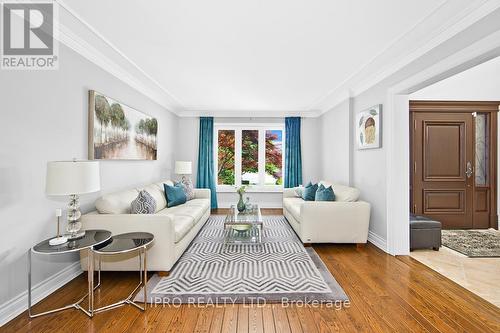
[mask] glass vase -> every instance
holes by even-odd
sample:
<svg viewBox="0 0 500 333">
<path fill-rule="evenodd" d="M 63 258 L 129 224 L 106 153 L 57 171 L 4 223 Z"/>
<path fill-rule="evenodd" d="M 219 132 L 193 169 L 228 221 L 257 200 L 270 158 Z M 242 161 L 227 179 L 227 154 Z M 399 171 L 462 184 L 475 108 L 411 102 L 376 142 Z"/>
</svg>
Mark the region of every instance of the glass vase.
<svg viewBox="0 0 500 333">
<path fill-rule="evenodd" d="M 239 212 L 243 212 L 245 209 L 245 204 L 243 200 L 243 195 L 241 194 L 239 194 L 239 200 L 237 204 L 237 208 Z"/>
</svg>

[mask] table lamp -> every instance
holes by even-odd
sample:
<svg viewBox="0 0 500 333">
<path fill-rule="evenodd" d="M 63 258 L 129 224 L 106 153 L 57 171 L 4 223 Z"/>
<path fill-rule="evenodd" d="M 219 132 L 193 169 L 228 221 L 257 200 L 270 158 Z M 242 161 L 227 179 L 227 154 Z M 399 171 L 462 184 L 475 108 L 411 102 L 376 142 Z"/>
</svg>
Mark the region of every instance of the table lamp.
<svg viewBox="0 0 500 333">
<path fill-rule="evenodd" d="M 176 161 L 175 164 L 175 173 L 179 175 L 182 175 L 182 181 L 185 181 L 186 177 L 184 176 L 189 175 L 193 174 L 192 173 L 192 162 L 190 161 Z"/>
<path fill-rule="evenodd" d="M 47 166 L 46 187 L 46 194 L 50 196 L 69 196 L 70 200 L 68 205 L 67 218 L 68 222 L 67 231 L 68 233 L 67 238 L 71 240 L 85 236 L 85 232 L 80 232 L 81 226 L 80 218 L 81 214 L 79 204 L 79 195 L 100 191 L 100 173 L 99 162 L 95 161 L 80 161 L 74 160 L 72 161 L 58 161 L 48 162 Z"/>
</svg>

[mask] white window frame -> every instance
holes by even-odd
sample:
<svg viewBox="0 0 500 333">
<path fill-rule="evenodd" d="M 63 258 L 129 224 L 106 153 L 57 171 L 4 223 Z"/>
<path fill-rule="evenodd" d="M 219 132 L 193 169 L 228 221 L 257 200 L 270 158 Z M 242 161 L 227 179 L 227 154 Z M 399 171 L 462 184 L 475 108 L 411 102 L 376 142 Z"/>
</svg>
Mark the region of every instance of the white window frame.
<svg viewBox="0 0 500 333">
<path fill-rule="evenodd" d="M 242 130 L 259 130 L 259 139 L 258 144 L 259 148 L 258 153 L 259 185 L 249 185 L 248 192 L 282 192 L 285 185 L 264 185 L 265 177 L 265 133 L 269 130 L 282 130 L 282 162 L 283 182 L 284 180 L 285 144 L 285 128 L 284 124 L 270 123 L 249 124 L 217 123 L 214 126 L 214 160 L 216 175 L 215 173 L 216 192 L 235 192 L 237 187 L 241 186 L 242 154 L 241 148 L 242 144 Z M 219 185 L 217 176 L 218 164 L 218 132 L 221 130 L 234 130 L 235 134 L 235 185 Z"/>
</svg>

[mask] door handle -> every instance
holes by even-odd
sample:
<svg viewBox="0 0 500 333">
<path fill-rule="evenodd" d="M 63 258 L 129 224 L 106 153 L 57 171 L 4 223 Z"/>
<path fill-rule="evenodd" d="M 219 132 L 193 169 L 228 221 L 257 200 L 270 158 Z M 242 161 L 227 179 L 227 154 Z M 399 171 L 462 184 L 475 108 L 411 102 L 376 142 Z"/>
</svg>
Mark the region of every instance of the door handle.
<svg viewBox="0 0 500 333">
<path fill-rule="evenodd" d="M 470 178 L 472 176 L 473 172 L 473 170 L 472 165 L 470 161 L 468 161 L 466 167 L 466 174 L 467 178 Z"/>
</svg>

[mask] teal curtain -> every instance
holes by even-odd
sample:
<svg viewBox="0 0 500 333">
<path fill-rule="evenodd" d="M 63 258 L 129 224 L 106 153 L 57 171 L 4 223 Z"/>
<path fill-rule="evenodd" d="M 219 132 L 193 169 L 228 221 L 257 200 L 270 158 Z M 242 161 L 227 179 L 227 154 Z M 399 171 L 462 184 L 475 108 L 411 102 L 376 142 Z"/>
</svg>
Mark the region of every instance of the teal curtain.
<svg viewBox="0 0 500 333">
<path fill-rule="evenodd" d="M 301 117 L 286 117 L 285 120 L 285 175 L 284 184 L 285 188 L 291 188 L 302 184 L 302 170 L 301 147 Z"/>
<path fill-rule="evenodd" d="M 214 209 L 218 207 L 215 180 L 213 138 L 214 134 L 213 117 L 200 117 L 199 136 L 199 151 L 198 158 L 197 177 L 196 188 L 207 188 L 211 190 L 211 208 Z"/>
</svg>

